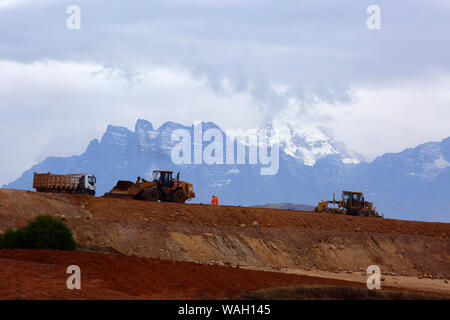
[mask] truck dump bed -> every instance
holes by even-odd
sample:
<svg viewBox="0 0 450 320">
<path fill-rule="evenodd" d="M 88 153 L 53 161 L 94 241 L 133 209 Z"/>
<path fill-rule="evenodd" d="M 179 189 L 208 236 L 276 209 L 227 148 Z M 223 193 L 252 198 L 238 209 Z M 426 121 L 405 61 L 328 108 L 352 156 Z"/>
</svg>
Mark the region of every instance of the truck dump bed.
<svg viewBox="0 0 450 320">
<path fill-rule="evenodd" d="M 80 175 L 75 174 L 63 175 L 59 175 L 48 173 L 41 174 L 37 173 L 34 173 L 33 187 L 38 191 L 59 190 L 75 190 L 78 188 L 80 177 Z"/>
</svg>

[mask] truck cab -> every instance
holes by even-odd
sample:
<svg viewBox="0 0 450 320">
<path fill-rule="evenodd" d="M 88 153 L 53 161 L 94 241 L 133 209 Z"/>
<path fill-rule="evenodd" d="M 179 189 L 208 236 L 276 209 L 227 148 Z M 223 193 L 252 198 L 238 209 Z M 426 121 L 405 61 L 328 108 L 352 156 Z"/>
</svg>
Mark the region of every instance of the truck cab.
<svg viewBox="0 0 450 320">
<path fill-rule="evenodd" d="M 96 177 L 94 175 L 86 174 L 81 174 L 79 182 L 79 187 L 80 191 L 88 193 L 92 195 L 95 195 L 96 186 L 95 188 L 96 181 Z"/>
</svg>

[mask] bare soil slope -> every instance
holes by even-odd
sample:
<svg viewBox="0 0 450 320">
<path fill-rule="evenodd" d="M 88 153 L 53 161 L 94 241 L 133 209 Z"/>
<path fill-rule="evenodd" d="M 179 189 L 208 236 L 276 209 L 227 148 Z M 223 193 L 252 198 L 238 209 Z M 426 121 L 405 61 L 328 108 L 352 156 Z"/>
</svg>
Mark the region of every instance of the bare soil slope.
<svg viewBox="0 0 450 320">
<path fill-rule="evenodd" d="M 356 282 L 288 274 L 239 269 L 230 267 L 202 265 L 191 263 L 149 259 L 119 255 L 93 253 L 78 251 L 73 252 L 45 250 L 0 250 L 0 299 L 209 299 L 236 298 L 243 294 L 267 288 L 299 286 L 332 286 L 358 288 L 364 288 L 363 284 Z M 81 290 L 69 290 L 65 284 L 69 275 L 66 272 L 68 265 L 77 264 L 81 270 Z M 395 291 L 399 289 L 389 288 Z"/>
<path fill-rule="evenodd" d="M 373 264 L 379 265 L 383 274 L 427 277 L 435 279 L 450 278 L 450 223 L 431 223 L 322 214 L 318 213 L 254 208 L 192 204 L 154 203 L 132 200 L 102 198 L 78 195 L 42 194 L 26 191 L 0 189 L 0 232 L 22 226 L 38 215 L 48 214 L 62 218 L 73 229 L 77 241 L 86 249 L 152 258 L 224 265 L 238 265 L 254 268 L 317 270 L 336 272 L 361 272 Z"/>
</svg>

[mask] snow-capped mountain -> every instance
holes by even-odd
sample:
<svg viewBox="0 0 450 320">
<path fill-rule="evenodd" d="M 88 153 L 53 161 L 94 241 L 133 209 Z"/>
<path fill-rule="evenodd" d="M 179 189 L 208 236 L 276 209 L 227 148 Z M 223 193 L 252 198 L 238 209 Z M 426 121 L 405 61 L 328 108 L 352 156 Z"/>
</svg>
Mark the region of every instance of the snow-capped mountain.
<svg viewBox="0 0 450 320">
<path fill-rule="evenodd" d="M 278 126 L 274 123 L 273 131 L 281 144 L 278 171 L 273 175 L 261 175 L 262 163 L 249 163 L 249 145 L 244 146 L 246 156 L 245 163 L 238 163 L 235 153 L 230 164 L 215 164 L 202 163 L 175 165 L 170 154 L 177 142 L 172 140 L 174 130 L 183 129 L 194 138 L 196 127 L 167 122 L 156 130 L 149 121 L 139 119 L 133 131 L 123 127 L 109 126 L 100 141 L 93 139 L 84 153 L 78 156 L 66 157 L 50 157 L 26 171 L 15 181 L 2 187 L 32 190 L 33 172 L 75 173 L 80 172 L 93 173 L 97 178 L 97 196 L 111 189 L 118 180 L 135 180 L 137 176 L 150 178 L 153 169 L 167 169 L 181 172 L 182 179 L 193 183 L 196 194 L 195 202 L 209 203 L 212 194 L 219 195 L 221 204 L 244 205 L 254 205 L 270 203 L 301 203 L 315 205 L 319 200 L 332 198 L 333 191 L 338 196 L 342 190 L 362 190 L 369 201 L 373 201 L 377 207 L 386 217 L 438 221 L 450 221 L 450 137 L 440 142 L 430 142 L 402 152 L 385 154 L 368 163 L 360 156 L 348 150 L 323 128 Z M 225 134 L 216 124 L 209 122 L 199 124 L 203 133 L 210 129 Z M 192 139 L 191 144 L 192 149 L 191 160 L 195 157 L 196 140 Z M 203 142 L 200 152 L 205 151 L 210 142 Z M 222 144 L 223 154 L 227 152 L 226 145 Z"/>
<path fill-rule="evenodd" d="M 274 140 L 278 140 L 284 152 L 288 155 L 300 160 L 304 165 L 313 166 L 319 160 L 331 155 L 338 155 L 341 162 L 348 164 L 357 164 L 364 161 L 364 157 L 357 153 L 347 149 L 343 143 L 337 140 L 329 129 L 323 127 L 319 127 L 309 124 L 305 124 L 299 127 L 294 123 L 278 119 L 274 119 L 271 126 L 274 133 Z"/>
</svg>

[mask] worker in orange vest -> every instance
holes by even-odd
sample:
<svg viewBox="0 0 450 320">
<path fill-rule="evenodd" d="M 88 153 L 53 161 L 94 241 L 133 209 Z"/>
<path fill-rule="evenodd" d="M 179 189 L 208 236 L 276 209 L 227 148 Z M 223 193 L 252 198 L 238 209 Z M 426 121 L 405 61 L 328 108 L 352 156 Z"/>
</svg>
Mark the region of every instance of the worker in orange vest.
<svg viewBox="0 0 450 320">
<path fill-rule="evenodd" d="M 212 197 L 211 204 L 214 205 L 218 205 L 218 197 L 214 195 Z"/>
</svg>

